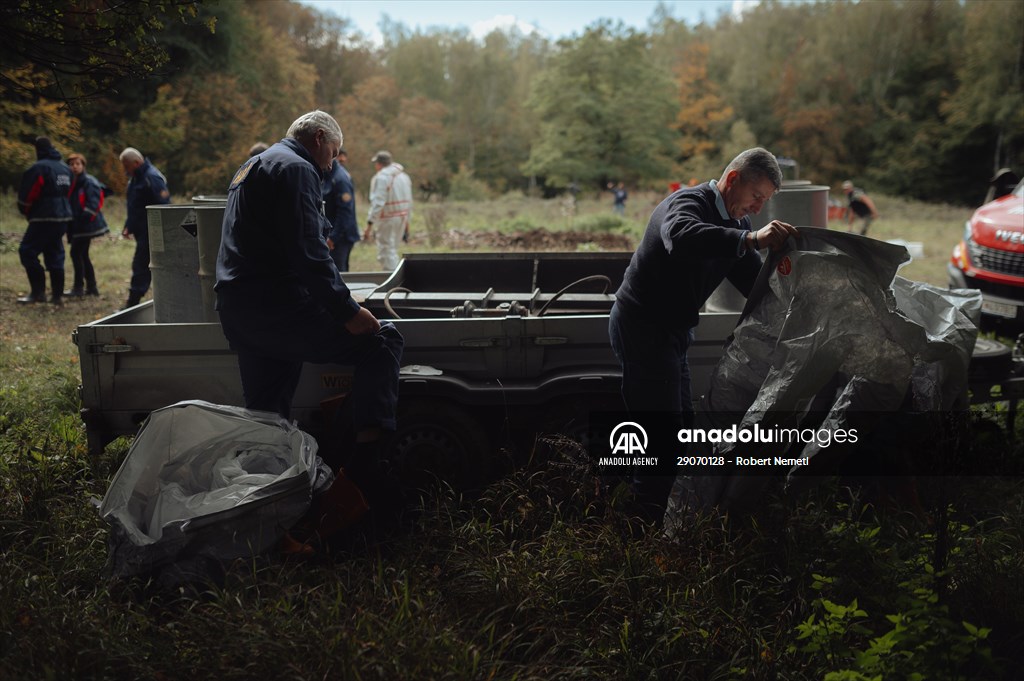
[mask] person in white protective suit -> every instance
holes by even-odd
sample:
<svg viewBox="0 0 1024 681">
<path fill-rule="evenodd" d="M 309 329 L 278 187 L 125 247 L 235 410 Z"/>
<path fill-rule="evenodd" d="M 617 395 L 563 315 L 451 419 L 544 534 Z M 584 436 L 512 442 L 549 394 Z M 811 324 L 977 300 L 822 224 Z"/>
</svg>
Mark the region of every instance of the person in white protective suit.
<svg viewBox="0 0 1024 681">
<path fill-rule="evenodd" d="M 376 231 L 377 259 L 382 269 L 392 271 L 397 267 L 399 260 L 398 252 L 399 244 L 407 230 L 412 212 L 412 183 L 401 164 L 393 162 L 391 154 L 386 151 L 378 151 L 371 160 L 377 171 L 371 182 L 369 199 L 370 205 L 364 239 L 369 240 Z"/>
</svg>

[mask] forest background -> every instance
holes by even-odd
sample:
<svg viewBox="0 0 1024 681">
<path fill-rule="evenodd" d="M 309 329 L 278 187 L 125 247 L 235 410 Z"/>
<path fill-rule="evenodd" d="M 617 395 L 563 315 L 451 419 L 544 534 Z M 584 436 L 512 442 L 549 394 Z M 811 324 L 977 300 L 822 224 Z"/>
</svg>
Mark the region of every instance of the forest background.
<svg viewBox="0 0 1024 681">
<path fill-rule="evenodd" d="M 802 177 L 834 187 L 849 177 L 870 191 L 944 203 L 978 205 L 996 168 L 1024 169 L 1024 4 L 1013 0 L 762 3 L 749 11 L 693 26 L 673 18 L 667 6 L 657 8 L 644 31 L 602 20 L 558 42 L 508 29 L 476 40 L 463 28 L 408 29 L 399 18 L 382 20 L 383 45 L 374 45 L 344 19 L 292 2 L 150 0 L 137 3 L 82 0 L 61 3 L 27 0 L 0 8 L 0 186 L 13 186 L 34 157 L 32 138 L 47 133 L 62 152 L 81 151 L 90 159 L 89 170 L 117 192 L 126 182 L 116 156 L 124 146 L 136 146 L 165 173 L 174 195 L 221 194 L 254 141 L 276 142 L 298 114 L 319 107 L 335 114 L 344 129 L 352 176 L 363 193 L 373 171 L 369 159 L 376 149 L 387 148 L 404 164 L 423 194 L 476 201 L 514 190 L 551 196 L 572 183 L 596 192 L 613 180 L 635 189 L 665 189 L 670 182 L 713 177 L 737 151 L 757 144 L 799 162 Z"/>
</svg>

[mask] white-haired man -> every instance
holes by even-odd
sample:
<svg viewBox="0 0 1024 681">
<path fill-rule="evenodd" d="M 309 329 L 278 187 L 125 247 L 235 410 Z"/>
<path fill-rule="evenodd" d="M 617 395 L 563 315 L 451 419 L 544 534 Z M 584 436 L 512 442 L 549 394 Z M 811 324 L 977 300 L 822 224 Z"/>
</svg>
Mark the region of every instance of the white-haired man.
<svg viewBox="0 0 1024 681">
<path fill-rule="evenodd" d="M 148 221 L 146 206 L 157 204 L 166 204 L 170 202 L 170 194 L 165 176 L 134 147 L 126 147 L 119 156 L 125 172 L 130 178 L 126 191 L 126 203 L 127 215 L 122 235 L 127 238 L 135 238 L 136 247 L 132 263 L 132 274 L 125 308 L 131 307 L 139 303 L 150 287 L 152 276 L 149 268 L 150 260 Z"/>
<path fill-rule="evenodd" d="M 241 165 L 229 187 L 217 264 L 217 307 L 225 336 L 237 354 L 246 408 L 275 412 L 288 419 L 303 362 L 340 364 L 354 367 L 353 387 L 350 396 L 352 424 L 358 441 L 345 469 L 369 497 L 370 505 L 389 503 L 377 465 L 381 432 L 394 429 L 403 339 L 391 322 L 380 323 L 371 312 L 354 301 L 331 256 L 326 239 L 328 224 L 322 212 L 321 182 L 342 144 L 342 131 L 333 117 L 320 110 L 300 116 L 288 129 L 286 137 Z M 322 442 L 321 450 L 326 456 L 331 448 Z"/>
</svg>

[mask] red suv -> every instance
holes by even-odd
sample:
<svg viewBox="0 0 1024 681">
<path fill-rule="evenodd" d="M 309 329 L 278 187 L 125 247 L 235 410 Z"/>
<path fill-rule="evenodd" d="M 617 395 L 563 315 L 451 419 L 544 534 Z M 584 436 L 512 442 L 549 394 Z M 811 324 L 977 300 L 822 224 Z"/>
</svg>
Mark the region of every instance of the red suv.
<svg viewBox="0 0 1024 681">
<path fill-rule="evenodd" d="M 979 289 L 982 293 L 982 315 L 989 321 L 1009 323 L 1016 327 L 1024 327 L 1024 182 L 1020 182 L 1011 193 L 996 199 L 978 208 L 966 224 L 962 241 L 954 247 L 948 269 L 951 287 Z"/>
</svg>

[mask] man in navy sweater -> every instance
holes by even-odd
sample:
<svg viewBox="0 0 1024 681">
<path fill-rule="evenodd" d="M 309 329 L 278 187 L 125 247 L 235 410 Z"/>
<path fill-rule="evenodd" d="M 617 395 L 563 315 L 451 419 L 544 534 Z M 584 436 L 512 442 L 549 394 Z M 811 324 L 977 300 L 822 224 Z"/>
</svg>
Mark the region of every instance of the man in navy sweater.
<svg viewBox="0 0 1024 681">
<path fill-rule="evenodd" d="M 719 179 L 673 192 L 654 210 L 643 237 L 628 266 L 610 315 L 609 331 L 612 347 L 622 366 L 622 393 L 628 412 L 670 413 L 684 425 L 692 424 L 694 414 L 687 354 L 699 317 L 699 311 L 713 291 L 726 279 L 748 296 L 762 263 L 759 248 L 777 248 L 798 231 L 790 225 L 776 220 L 753 232 L 748 215 L 757 214 L 780 187 L 783 175 L 773 154 L 759 147 L 740 153 L 727 167 Z M 633 476 L 633 490 L 641 513 L 651 519 L 661 519 L 673 480 L 671 476 Z"/>
</svg>

